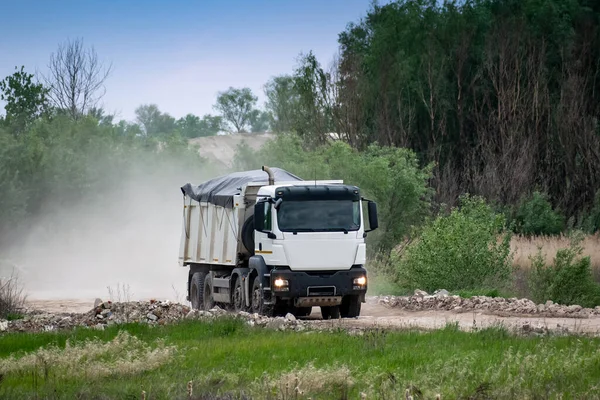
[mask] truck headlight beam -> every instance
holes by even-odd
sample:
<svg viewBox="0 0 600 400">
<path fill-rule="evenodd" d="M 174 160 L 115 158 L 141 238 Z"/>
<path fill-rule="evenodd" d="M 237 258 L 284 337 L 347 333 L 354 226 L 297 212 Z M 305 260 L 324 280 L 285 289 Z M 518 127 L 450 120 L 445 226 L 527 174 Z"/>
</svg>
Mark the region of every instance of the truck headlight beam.
<svg viewBox="0 0 600 400">
<path fill-rule="evenodd" d="M 357 278 L 354 278 L 353 283 L 354 285 L 361 286 L 365 286 L 367 282 L 367 280 L 365 276 L 361 276 Z"/>
<path fill-rule="evenodd" d="M 284 291 L 289 290 L 289 284 L 288 280 L 280 278 L 276 278 L 274 281 L 274 284 L 275 290 L 280 290 Z"/>
</svg>

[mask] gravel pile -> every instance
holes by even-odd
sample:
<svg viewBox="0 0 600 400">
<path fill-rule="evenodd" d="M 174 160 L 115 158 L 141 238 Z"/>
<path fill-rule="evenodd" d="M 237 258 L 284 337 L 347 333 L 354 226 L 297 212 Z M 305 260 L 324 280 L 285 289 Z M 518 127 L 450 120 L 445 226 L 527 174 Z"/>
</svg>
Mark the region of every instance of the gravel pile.
<svg viewBox="0 0 600 400">
<path fill-rule="evenodd" d="M 514 316 L 525 315 L 530 316 L 534 315 L 552 317 L 565 317 L 584 318 L 600 315 L 600 306 L 593 308 L 584 308 L 578 305 L 565 306 L 548 301 L 544 304 L 536 304 L 532 301 L 527 299 L 507 298 L 495 298 L 484 296 L 476 296 L 469 298 L 462 298 L 456 295 L 451 295 L 445 290 L 440 290 L 431 295 L 421 290 L 416 290 L 413 296 L 377 296 L 377 303 L 390 307 L 397 307 L 414 311 L 437 310 L 446 310 L 456 312 L 465 312 L 480 311 L 500 315 L 504 314 Z"/>
<path fill-rule="evenodd" d="M 245 320 L 248 325 L 255 326 L 263 326 L 271 329 L 300 331 L 305 329 L 303 322 L 298 320 L 291 314 L 282 317 L 270 318 L 245 312 L 232 313 L 217 307 L 207 311 L 193 310 L 184 305 L 168 301 L 130 302 L 122 303 L 104 302 L 97 300 L 93 309 L 86 313 L 64 313 L 58 314 L 48 313 L 36 310 L 26 310 L 24 318 L 11 321 L 0 320 L 0 332 L 34 332 L 53 331 L 71 329 L 77 327 L 87 327 L 101 330 L 111 325 L 135 322 L 153 325 L 163 325 L 186 319 L 210 319 L 233 315 Z"/>
</svg>

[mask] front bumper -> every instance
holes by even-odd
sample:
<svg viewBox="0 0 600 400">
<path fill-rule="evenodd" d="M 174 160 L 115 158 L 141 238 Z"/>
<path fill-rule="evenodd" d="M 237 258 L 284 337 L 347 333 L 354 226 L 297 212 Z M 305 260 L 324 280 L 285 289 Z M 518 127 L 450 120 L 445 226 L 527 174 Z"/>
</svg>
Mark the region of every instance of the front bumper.
<svg viewBox="0 0 600 400">
<path fill-rule="evenodd" d="M 328 272 L 315 271 L 310 273 L 278 268 L 271 270 L 271 280 L 270 285 L 272 294 L 277 297 L 283 299 L 322 297 L 337 297 L 351 295 L 359 295 L 363 302 L 367 289 L 368 281 L 364 286 L 352 284 L 355 278 L 363 277 L 367 278 L 367 271 L 362 267 L 353 267 L 347 270 Z M 287 289 L 274 286 L 277 279 L 282 279 L 288 282 Z"/>
</svg>

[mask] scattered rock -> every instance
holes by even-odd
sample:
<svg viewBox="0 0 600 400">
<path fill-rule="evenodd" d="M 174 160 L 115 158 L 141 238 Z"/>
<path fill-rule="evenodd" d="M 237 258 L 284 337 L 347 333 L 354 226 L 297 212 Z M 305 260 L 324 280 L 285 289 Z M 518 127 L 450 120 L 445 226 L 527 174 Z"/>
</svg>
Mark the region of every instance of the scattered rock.
<svg viewBox="0 0 600 400">
<path fill-rule="evenodd" d="M 158 320 L 158 316 L 157 316 L 151 312 L 146 315 L 148 319 L 152 321 L 156 321 Z"/>
<path fill-rule="evenodd" d="M 305 322 L 296 319 L 293 314 L 289 314 L 284 317 L 271 318 L 246 312 L 233 313 L 216 306 L 208 311 L 191 309 L 186 305 L 159 300 L 118 303 L 106 302 L 97 299 L 93 309 L 86 313 L 70 313 L 52 314 L 36 310 L 27 310 L 23 319 L 12 321 L 0 321 L 0 332 L 37 332 L 70 329 L 77 327 L 88 327 L 92 329 L 103 329 L 108 325 L 120 324 L 133 322 L 163 325 L 180 321 L 186 319 L 212 319 L 224 316 L 235 316 L 244 320 L 251 326 L 268 327 L 273 329 L 302 331 L 306 329 Z"/>
<path fill-rule="evenodd" d="M 495 313 L 508 313 L 514 315 L 541 315 L 551 317 L 564 317 L 587 318 L 600 315 L 600 307 L 592 308 L 584 308 L 578 305 L 565 306 L 556 304 L 551 301 L 538 305 L 528 299 L 506 298 L 495 298 L 484 296 L 474 296 L 470 298 L 461 298 L 455 295 L 451 295 L 448 291 L 443 289 L 435 291 L 430 297 L 426 292 L 416 289 L 413 296 L 381 296 L 377 297 L 377 303 L 390 307 L 396 307 L 414 311 L 431 310 L 446 310 L 459 313 L 477 310 L 482 312 Z"/>
<path fill-rule="evenodd" d="M 295 316 L 293 314 L 289 313 L 288 312 L 285 316 L 285 319 L 288 321 L 295 321 L 297 320 Z"/>
</svg>

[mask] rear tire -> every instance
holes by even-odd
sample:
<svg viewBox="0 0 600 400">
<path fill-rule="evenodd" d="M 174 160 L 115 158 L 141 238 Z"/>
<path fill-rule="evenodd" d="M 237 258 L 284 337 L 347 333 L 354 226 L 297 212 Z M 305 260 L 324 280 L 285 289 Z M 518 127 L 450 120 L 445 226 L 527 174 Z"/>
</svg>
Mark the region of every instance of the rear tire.
<svg viewBox="0 0 600 400">
<path fill-rule="evenodd" d="M 190 294 L 190 301 L 192 305 L 192 309 L 200 310 L 204 308 L 204 288 L 206 273 L 202 272 L 195 272 L 192 276 L 190 280 L 190 286 L 189 290 Z"/>
<path fill-rule="evenodd" d="M 208 311 L 213 308 L 215 307 L 215 303 L 212 293 L 213 295 L 213 290 L 212 279 L 211 275 L 209 275 L 205 278 L 203 296 L 204 310 Z"/>
<path fill-rule="evenodd" d="M 342 318 L 355 318 L 359 316 L 361 311 L 361 302 L 358 296 L 347 296 L 343 298 L 342 303 L 340 307 L 340 313 Z"/>
<path fill-rule="evenodd" d="M 233 310 L 236 312 L 244 311 L 245 308 L 244 305 L 243 293 L 242 278 L 238 276 L 235 283 L 233 293 L 232 300 Z"/>
</svg>

